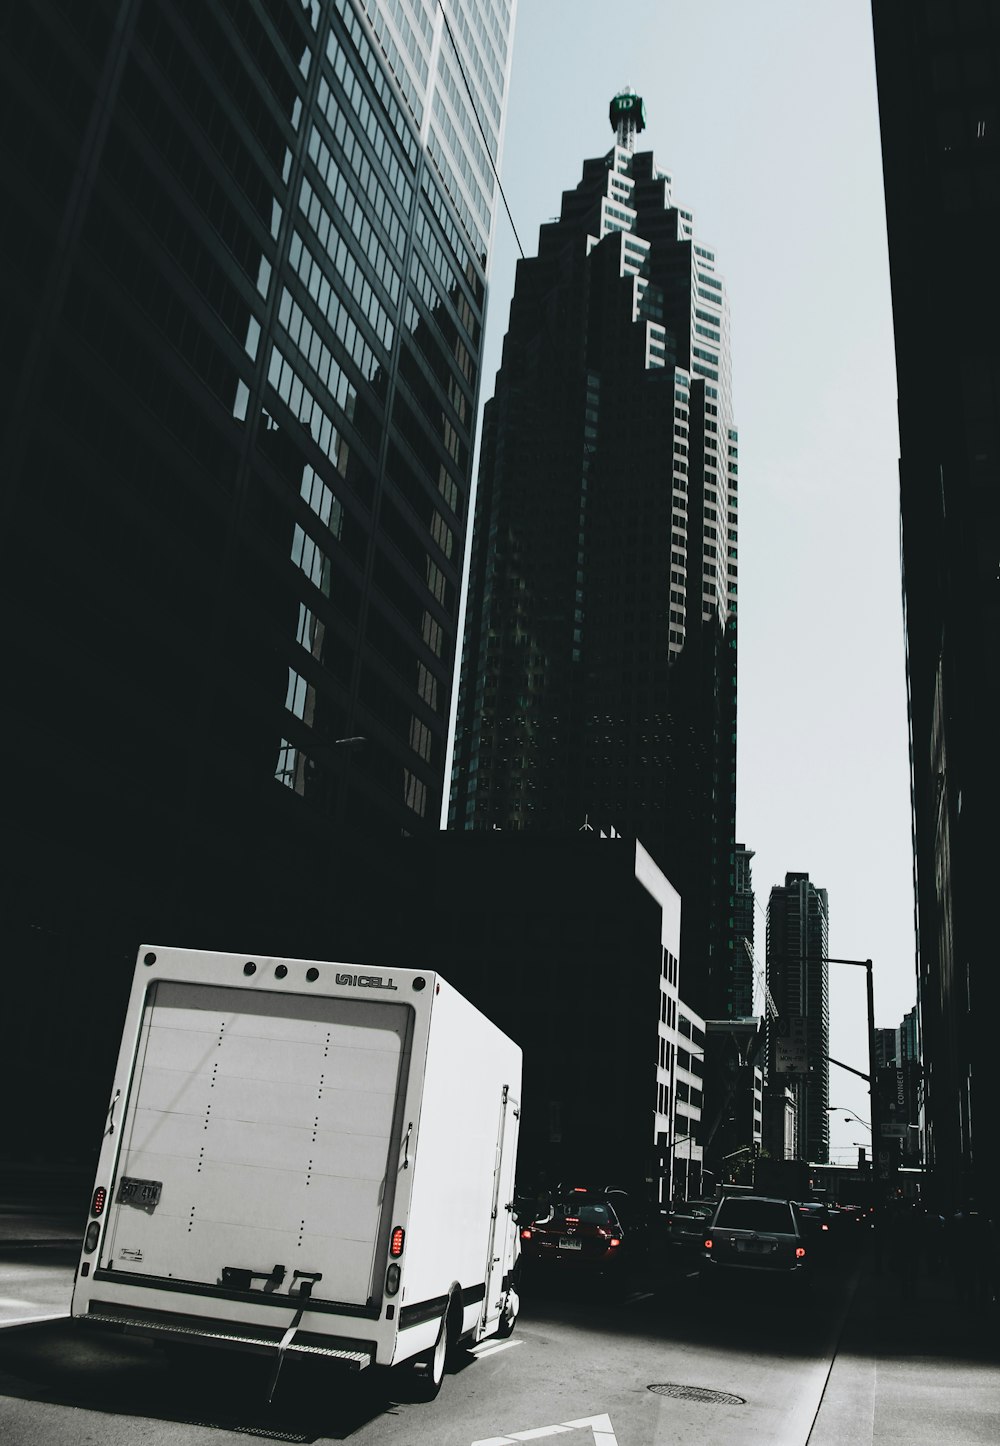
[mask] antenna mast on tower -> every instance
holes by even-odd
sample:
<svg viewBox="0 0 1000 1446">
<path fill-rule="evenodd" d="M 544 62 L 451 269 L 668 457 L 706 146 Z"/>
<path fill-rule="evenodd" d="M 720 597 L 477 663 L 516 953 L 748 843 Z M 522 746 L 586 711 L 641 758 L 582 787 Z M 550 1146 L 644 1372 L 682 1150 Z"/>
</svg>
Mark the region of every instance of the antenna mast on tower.
<svg viewBox="0 0 1000 1446">
<path fill-rule="evenodd" d="M 646 122 L 644 102 L 631 87 L 626 87 L 612 99 L 609 115 L 609 121 L 616 134 L 616 144 L 633 154 L 636 134 L 645 129 Z"/>
</svg>

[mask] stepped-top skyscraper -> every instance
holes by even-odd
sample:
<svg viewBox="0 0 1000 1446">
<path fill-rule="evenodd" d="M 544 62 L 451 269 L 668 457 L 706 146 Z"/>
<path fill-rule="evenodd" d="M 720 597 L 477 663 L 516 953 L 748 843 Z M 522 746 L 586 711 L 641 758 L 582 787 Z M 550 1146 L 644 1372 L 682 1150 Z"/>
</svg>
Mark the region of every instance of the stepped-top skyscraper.
<svg viewBox="0 0 1000 1446">
<path fill-rule="evenodd" d="M 0 17 L 0 91 L 7 116 L 1 280 L 4 339 L 0 393 L 4 697 L 8 773 L 3 812 L 5 924 L 19 967 L 7 1003 L 27 1053 L 14 1059 L 19 1090 L 34 1103 L 80 1096 L 82 1077 L 112 1069 L 108 1045 L 136 946 L 145 940 L 277 954 L 363 949 L 348 924 L 356 896 L 345 873 L 369 842 L 439 831 L 468 512 L 487 270 L 511 58 L 515 0 L 22 0 Z M 54 1019 L 54 998 L 74 1021 Z"/>
<path fill-rule="evenodd" d="M 699 1011 L 726 1014 L 733 934 L 738 460 L 732 409 L 728 309 L 714 250 L 696 239 L 693 216 L 674 200 L 672 178 L 633 143 L 646 122 L 642 100 L 626 90 L 611 103 L 615 142 L 607 156 L 585 161 L 581 183 L 563 195 L 560 218 L 541 228 L 537 257 L 520 261 L 501 367 L 485 416 L 456 731 L 450 822 L 452 829 L 558 830 L 613 827 L 635 831 L 682 895 L 685 994 Z"/>
</svg>

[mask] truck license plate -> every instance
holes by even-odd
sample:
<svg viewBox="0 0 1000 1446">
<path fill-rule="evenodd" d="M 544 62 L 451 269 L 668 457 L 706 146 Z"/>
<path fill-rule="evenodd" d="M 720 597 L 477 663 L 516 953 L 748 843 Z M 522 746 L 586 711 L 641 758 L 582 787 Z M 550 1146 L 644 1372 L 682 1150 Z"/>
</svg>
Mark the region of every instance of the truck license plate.
<svg viewBox="0 0 1000 1446">
<path fill-rule="evenodd" d="M 160 1201 L 162 1182 L 131 1177 L 121 1177 L 116 1197 L 116 1203 L 135 1206 L 151 1212 Z"/>
<path fill-rule="evenodd" d="M 582 1246 L 580 1240 L 569 1238 L 561 1238 L 559 1242 L 559 1248 L 565 1250 L 581 1250 Z"/>
</svg>

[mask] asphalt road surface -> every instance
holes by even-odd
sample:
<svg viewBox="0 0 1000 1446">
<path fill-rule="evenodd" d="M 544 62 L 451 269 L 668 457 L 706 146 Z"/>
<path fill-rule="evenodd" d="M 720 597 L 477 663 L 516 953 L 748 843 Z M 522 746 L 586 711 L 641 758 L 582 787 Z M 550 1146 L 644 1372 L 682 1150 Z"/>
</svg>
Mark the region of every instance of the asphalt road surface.
<svg viewBox="0 0 1000 1446">
<path fill-rule="evenodd" d="M 565 1283 L 527 1285 L 521 1318 L 512 1337 L 459 1352 L 434 1403 L 411 1401 L 395 1373 L 336 1374 L 322 1362 L 288 1361 L 272 1407 L 265 1404 L 267 1366 L 261 1359 L 208 1351 L 174 1358 L 152 1343 L 58 1320 L 0 1332 L 0 1442 L 23 1446 L 232 1446 L 235 1438 L 314 1443 L 349 1441 L 355 1446 L 498 1446 L 559 1436 L 570 1446 L 730 1446 L 735 1441 L 804 1446 L 815 1418 L 854 1280 L 850 1269 L 818 1279 L 809 1297 L 797 1300 L 748 1289 L 708 1299 L 695 1279 L 680 1274 L 649 1294 L 641 1280 L 609 1296 Z M 22 1265 L 0 1266 L 0 1297 L 14 1299 L 31 1295 Z M 47 1305 L 66 1283 L 36 1272 L 35 1281 Z"/>
</svg>

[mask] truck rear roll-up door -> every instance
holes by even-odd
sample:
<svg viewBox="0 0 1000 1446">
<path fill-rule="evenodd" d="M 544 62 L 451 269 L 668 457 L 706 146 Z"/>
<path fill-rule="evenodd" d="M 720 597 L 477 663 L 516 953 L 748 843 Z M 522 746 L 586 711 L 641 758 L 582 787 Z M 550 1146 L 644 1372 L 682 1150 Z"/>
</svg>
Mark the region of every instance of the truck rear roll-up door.
<svg viewBox="0 0 1000 1446">
<path fill-rule="evenodd" d="M 224 1269 L 255 1272 L 253 1286 L 260 1289 L 275 1265 L 285 1266 L 285 1279 L 267 1290 L 287 1295 L 294 1270 L 322 1273 L 312 1297 L 363 1306 L 372 1295 L 376 1252 L 392 1200 L 400 1127 L 398 1100 L 408 1046 L 409 1008 L 391 1003 L 258 992 L 189 983 L 161 982 L 150 989 L 101 1260 L 104 1269 L 218 1286 Z M 131 1193 L 136 1203 L 119 1203 L 121 1178 L 161 1183 L 157 1204 L 143 1204 L 141 1189 Z"/>
</svg>

